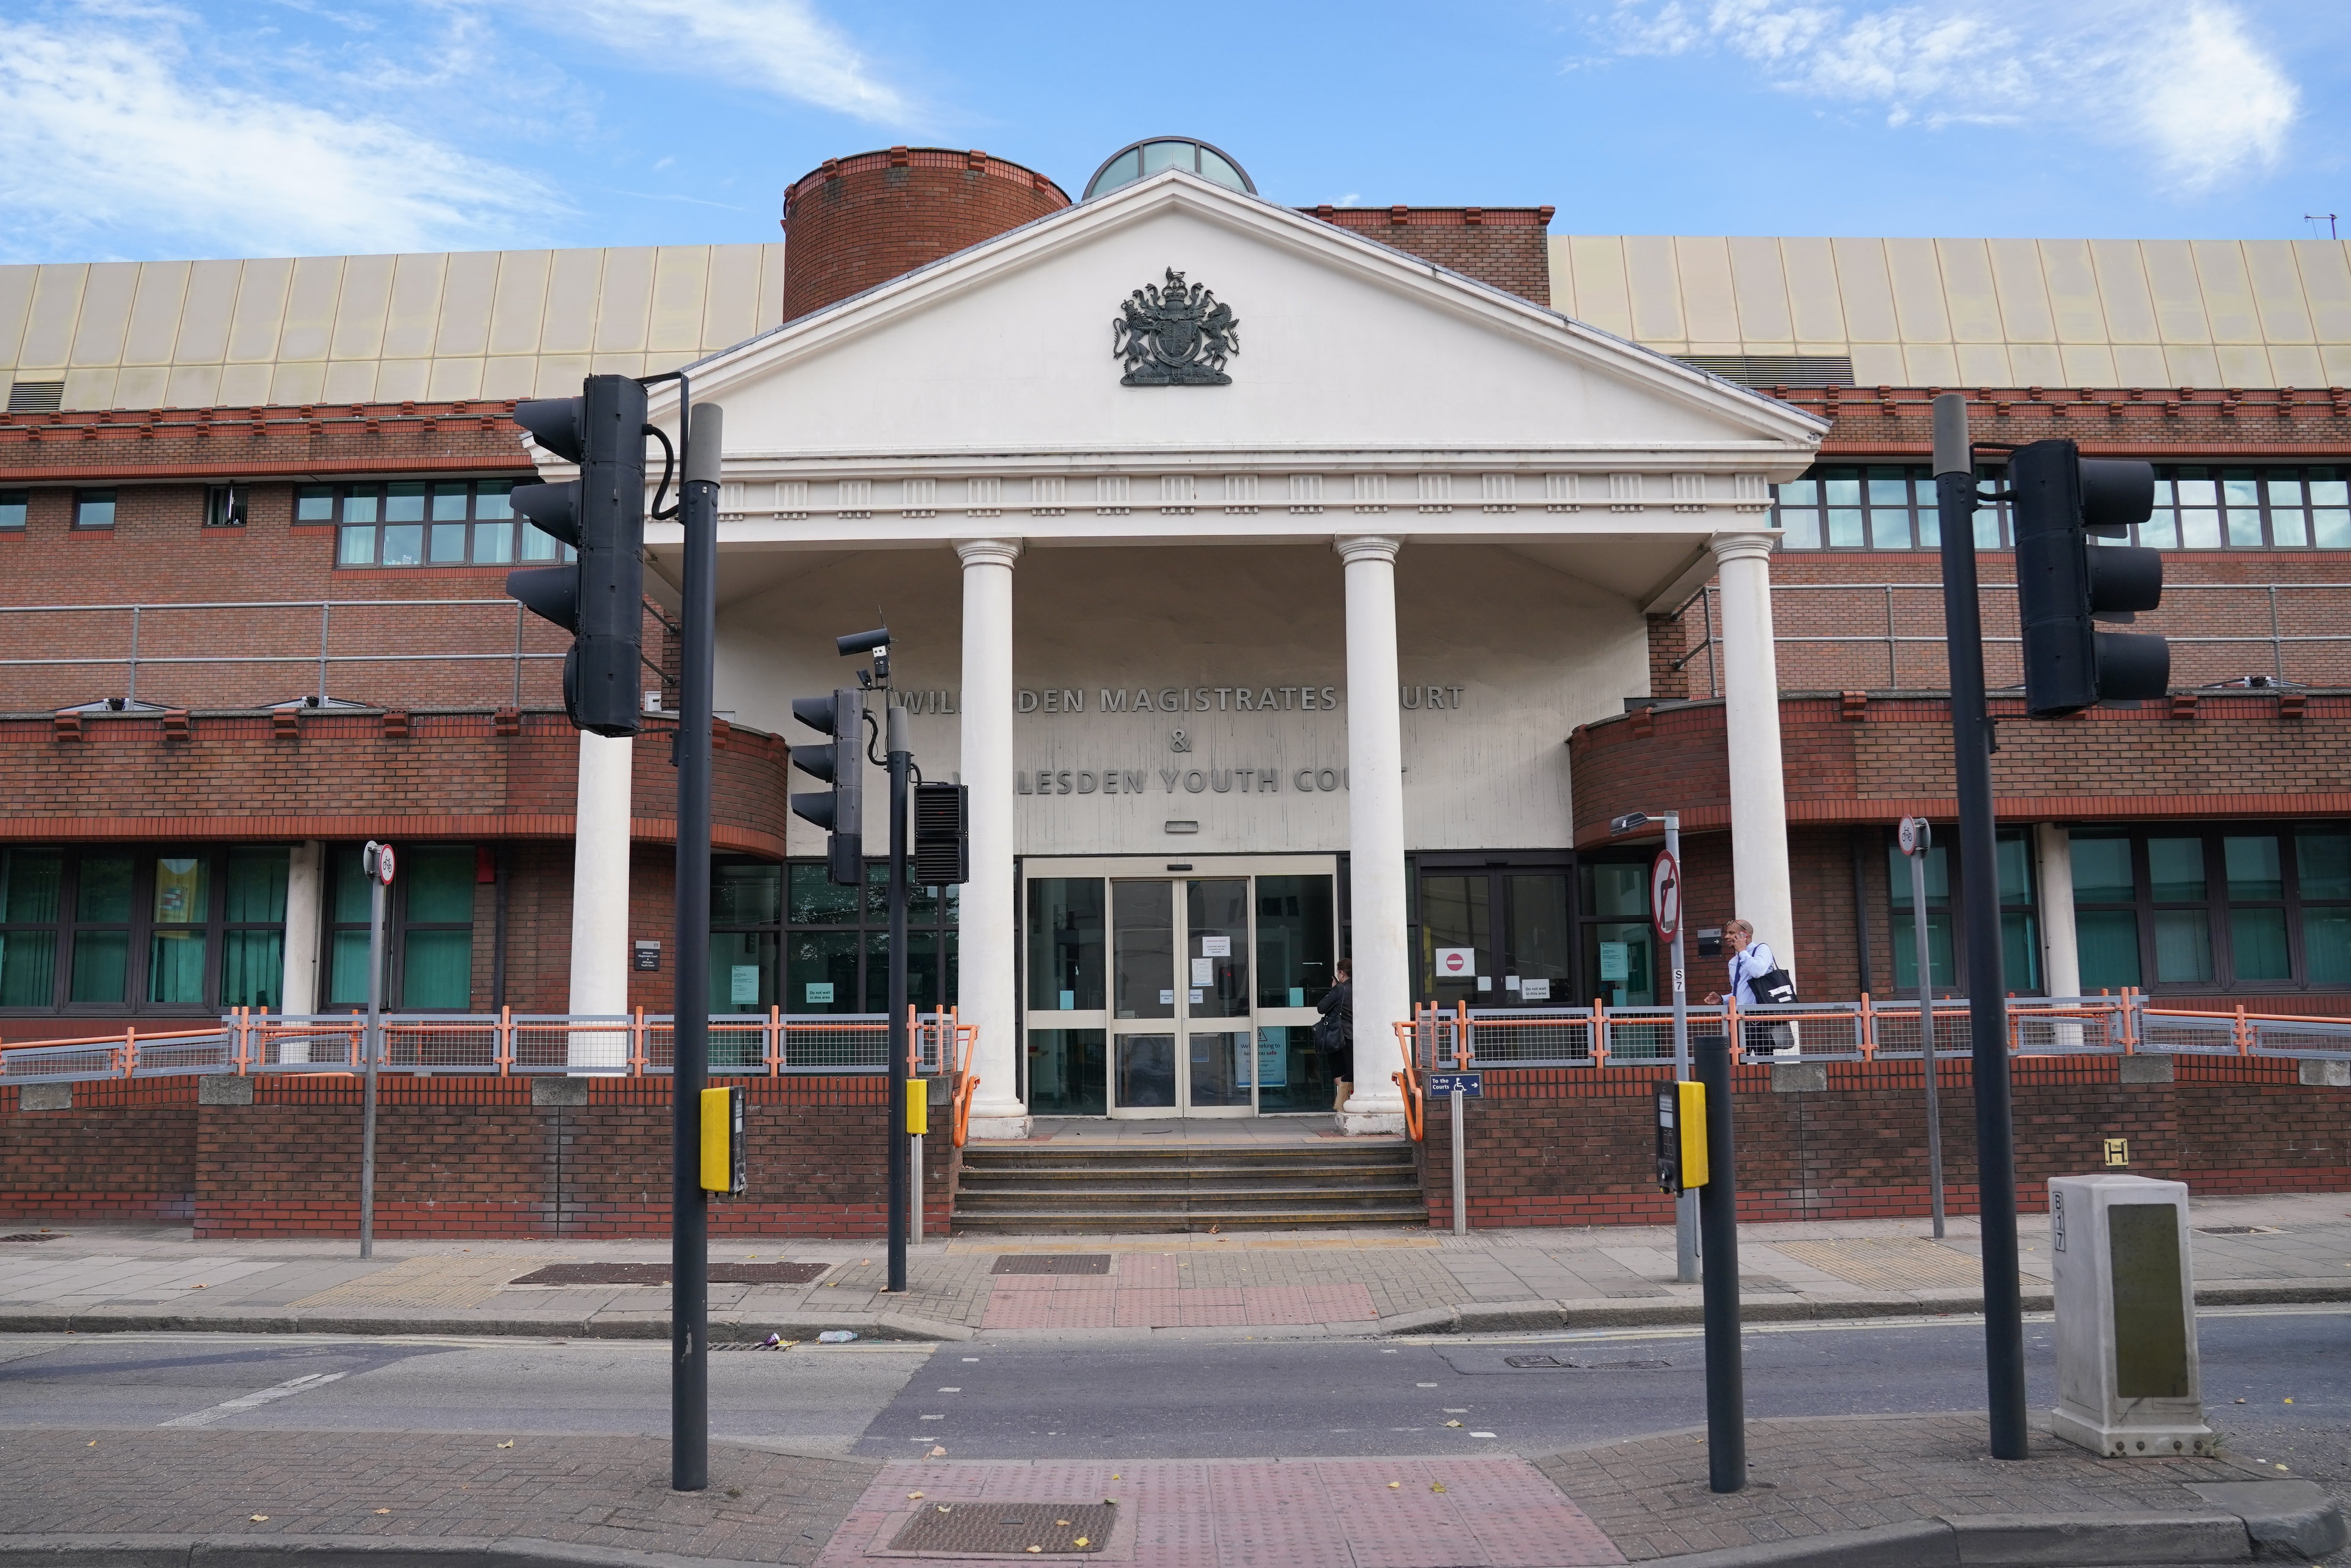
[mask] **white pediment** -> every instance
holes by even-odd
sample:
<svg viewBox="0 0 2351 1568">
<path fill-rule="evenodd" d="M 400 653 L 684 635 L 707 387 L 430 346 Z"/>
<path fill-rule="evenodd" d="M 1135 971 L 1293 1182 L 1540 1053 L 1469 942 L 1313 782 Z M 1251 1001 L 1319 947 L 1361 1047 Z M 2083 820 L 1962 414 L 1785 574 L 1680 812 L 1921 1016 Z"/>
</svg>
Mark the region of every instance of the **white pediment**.
<svg viewBox="0 0 2351 1568">
<path fill-rule="evenodd" d="M 1216 509 L 1238 496 L 1276 511 L 1307 494 L 1332 508 L 1490 512 L 1499 501 L 1538 511 L 1612 514 L 1714 513 L 1707 527 L 1755 526 L 1724 514 L 1761 511 L 1766 482 L 1792 477 L 1811 462 L 1824 426 L 1806 414 L 1336 227 L 1187 175 L 1171 171 L 1025 226 L 700 362 L 693 370 L 695 398 L 725 404 L 728 512 L 747 519 L 916 519 L 960 513 Z M 1162 283 L 1170 268 L 1213 290 L 1238 318 L 1229 386 L 1123 386 L 1112 324 L 1132 290 Z M 674 392 L 656 387 L 655 420 L 674 422 Z"/>
</svg>

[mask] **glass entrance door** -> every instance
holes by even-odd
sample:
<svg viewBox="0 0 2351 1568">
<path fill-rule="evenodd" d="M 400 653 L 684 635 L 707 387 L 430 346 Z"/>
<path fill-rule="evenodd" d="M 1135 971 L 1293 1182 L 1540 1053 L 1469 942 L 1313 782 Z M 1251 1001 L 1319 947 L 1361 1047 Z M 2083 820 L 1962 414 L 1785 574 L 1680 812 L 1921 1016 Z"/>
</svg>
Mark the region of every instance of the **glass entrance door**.
<svg viewBox="0 0 2351 1568">
<path fill-rule="evenodd" d="M 1345 1071 L 1313 1050 L 1311 1029 L 1331 982 L 1335 934 L 1331 862 L 1268 858 L 1194 863 L 1179 868 L 1192 875 L 1137 875 L 1134 862 L 1035 862 L 1025 867 L 1027 1094 L 1032 1114 L 1214 1117 L 1331 1109 L 1333 1081 Z"/>
</svg>

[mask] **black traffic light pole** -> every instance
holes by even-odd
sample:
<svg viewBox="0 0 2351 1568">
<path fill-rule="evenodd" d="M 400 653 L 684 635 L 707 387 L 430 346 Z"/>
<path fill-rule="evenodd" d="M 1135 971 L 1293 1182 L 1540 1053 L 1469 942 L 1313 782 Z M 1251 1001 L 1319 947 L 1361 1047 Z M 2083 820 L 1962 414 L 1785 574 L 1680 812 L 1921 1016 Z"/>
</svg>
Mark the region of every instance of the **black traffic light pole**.
<svg viewBox="0 0 2351 1568">
<path fill-rule="evenodd" d="M 1700 1235 L 1705 1372 L 1710 1490 L 1718 1494 L 1742 1491 L 1748 1481 L 1744 1424 L 1743 1379 L 1737 1231 L 1736 1158 L 1729 1042 L 1725 1035 L 1708 1035 L 1692 1041 L 1695 1076 L 1705 1090 L 1707 1180 L 1698 1190 Z"/>
<path fill-rule="evenodd" d="M 2011 1081 L 1991 767 L 1991 733 L 1986 706 L 1973 516 L 1979 505 L 1965 394 L 1945 393 L 1934 400 L 1933 436 L 1947 631 L 1959 843 L 1959 881 L 1971 894 L 1965 900 L 1966 979 L 1970 999 L 1991 1445 L 1994 1458 L 2023 1460 L 2028 1455 Z"/>
<path fill-rule="evenodd" d="M 689 389 L 681 376 L 683 572 L 681 676 L 676 753 L 678 784 L 674 909 L 673 1134 L 672 1485 L 676 1491 L 699 1490 L 707 1487 L 707 1199 L 700 1181 L 701 1096 L 707 1084 L 712 741 L 715 654 L 715 575 L 723 411 L 716 404 L 689 406 Z"/>
<path fill-rule="evenodd" d="M 886 687 L 883 693 L 890 800 L 888 881 L 889 1134 L 887 1290 L 894 1293 L 906 1291 L 911 1145 L 908 1119 L 909 1070 L 907 940 L 908 908 L 908 789 L 912 760 L 909 725 L 905 709 L 890 702 Z M 922 1200 L 919 1192 L 912 1194 L 914 1203 Z"/>
</svg>

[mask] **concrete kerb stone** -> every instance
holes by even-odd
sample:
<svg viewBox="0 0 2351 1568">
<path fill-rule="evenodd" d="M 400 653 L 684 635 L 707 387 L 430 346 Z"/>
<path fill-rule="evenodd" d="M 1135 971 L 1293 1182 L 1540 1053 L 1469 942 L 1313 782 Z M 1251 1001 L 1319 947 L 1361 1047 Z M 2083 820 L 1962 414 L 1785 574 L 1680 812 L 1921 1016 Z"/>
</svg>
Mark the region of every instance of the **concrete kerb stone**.
<svg viewBox="0 0 2351 1568">
<path fill-rule="evenodd" d="M 2186 1489 L 2213 1506 L 2232 1512 L 2242 1521 L 2258 1552 L 2283 1551 L 2314 1562 L 2351 1544 L 2351 1527 L 2317 1482 L 2297 1478 L 2232 1482 L 2188 1483 Z"/>
<path fill-rule="evenodd" d="M 439 1538 L 427 1541 L 360 1537 L 300 1536 L 256 1537 L 127 1534 L 116 1536 L 0 1536 L 0 1563 L 64 1568 L 754 1568 L 737 1560 L 639 1552 L 525 1538 Z"/>
<path fill-rule="evenodd" d="M 2208 1564 L 2252 1561 L 2255 1553 L 2246 1522 L 2232 1513 L 2113 1514 L 2069 1516 L 1984 1515 L 1937 1518 L 1656 1559 L 1656 1568 L 2151 1568 L 2158 1564 Z"/>
</svg>

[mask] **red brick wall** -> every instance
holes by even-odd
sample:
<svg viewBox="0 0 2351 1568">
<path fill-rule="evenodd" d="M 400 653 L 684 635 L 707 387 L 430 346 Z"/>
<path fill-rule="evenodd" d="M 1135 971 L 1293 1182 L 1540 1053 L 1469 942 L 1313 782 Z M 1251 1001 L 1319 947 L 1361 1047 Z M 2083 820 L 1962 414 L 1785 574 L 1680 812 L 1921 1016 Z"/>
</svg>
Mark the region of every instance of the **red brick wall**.
<svg viewBox="0 0 2351 1568">
<path fill-rule="evenodd" d="M 13 1224 L 191 1220 L 199 1239 L 356 1232 L 361 1088 L 349 1076 L 259 1075 L 253 1106 L 195 1106 L 195 1079 L 75 1085 L 72 1111 L 22 1111 L 17 1088 L 0 1088 L 0 1216 Z M 376 1223 L 380 1236 L 665 1236 L 669 1231 L 671 1107 L 666 1080 L 591 1079 L 587 1107 L 533 1107 L 527 1078 L 402 1077 L 380 1081 Z M 748 1196 L 711 1204 L 713 1235 L 871 1235 L 883 1233 L 886 1168 L 883 1081 L 878 1078 L 747 1079 Z M 937 1234 L 947 1223 L 953 1170 L 945 1138 L 933 1138 L 925 1164 L 925 1228 Z"/>
<path fill-rule="evenodd" d="M 2293 1061 L 2179 1058 L 2173 1085 L 2122 1085 L 2116 1057 L 2022 1060 L 2015 1062 L 2013 1096 L 2020 1206 L 2043 1210 L 2051 1177 L 2103 1170 L 2103 1140 L 2126 1138 L 2132 1174 L 2182 1180 L 2199 1195 L 2351 1190 L 2351 1091 L 2301 1086 Z M 1665 1068 L 1488 1070 L 1483 1100 L 1468 1102 L 1465 1137 L 1471 1223 L 1481 1226 L 1672 1222 L 1673 1205 L 1654 1185 L 1654 1094 Z M 1827 1063 L 1825 1092 L 1771 1093 L 1769 1065 L 1734 1068 L 1740 1214 L 1748 1220 L 1907 1217 L 1928 1213 L 1922 1078 L 1917 1064 Z M 1948 1210 L 1970 1213 L 1976 1208 L 1972 1077 L 1966 1063 L 1944 1063 L 1939 1088 Z M 1449 1116 L 1429 1116 L 1425 1154 L 1432 1225 L 1451 1226 Z"/>
<path fill-rule="evenodd" d="M 1055 183 L 1026 168 L 979 152 L 928 148 L 897 148 L 829 161 L 789 188 L 783 225 L 788 235 L 782 317 L 788 321 L 879 285 L 1071 204 Z"/>
<path fill-rule="evenodd" d="M 39 1222 L 55 1224 L 187 1222 L 192 1216 L 195 1189 L 196 1085 L 193 1078 L 100 1082 L 74 1084 L 71 1110 L 24 1111 L 17 1087 L 0 1086 L 0 1223 Z"/>
<path fill-rule="evenodd" d="M 1325 204 L 1300 212 L 1546 306 L 1552 304 L 1547 227 L 1555 211 L 1550 206 L 1529 208 L 1430 207 L 1344 208 Z"/>
</svg>

